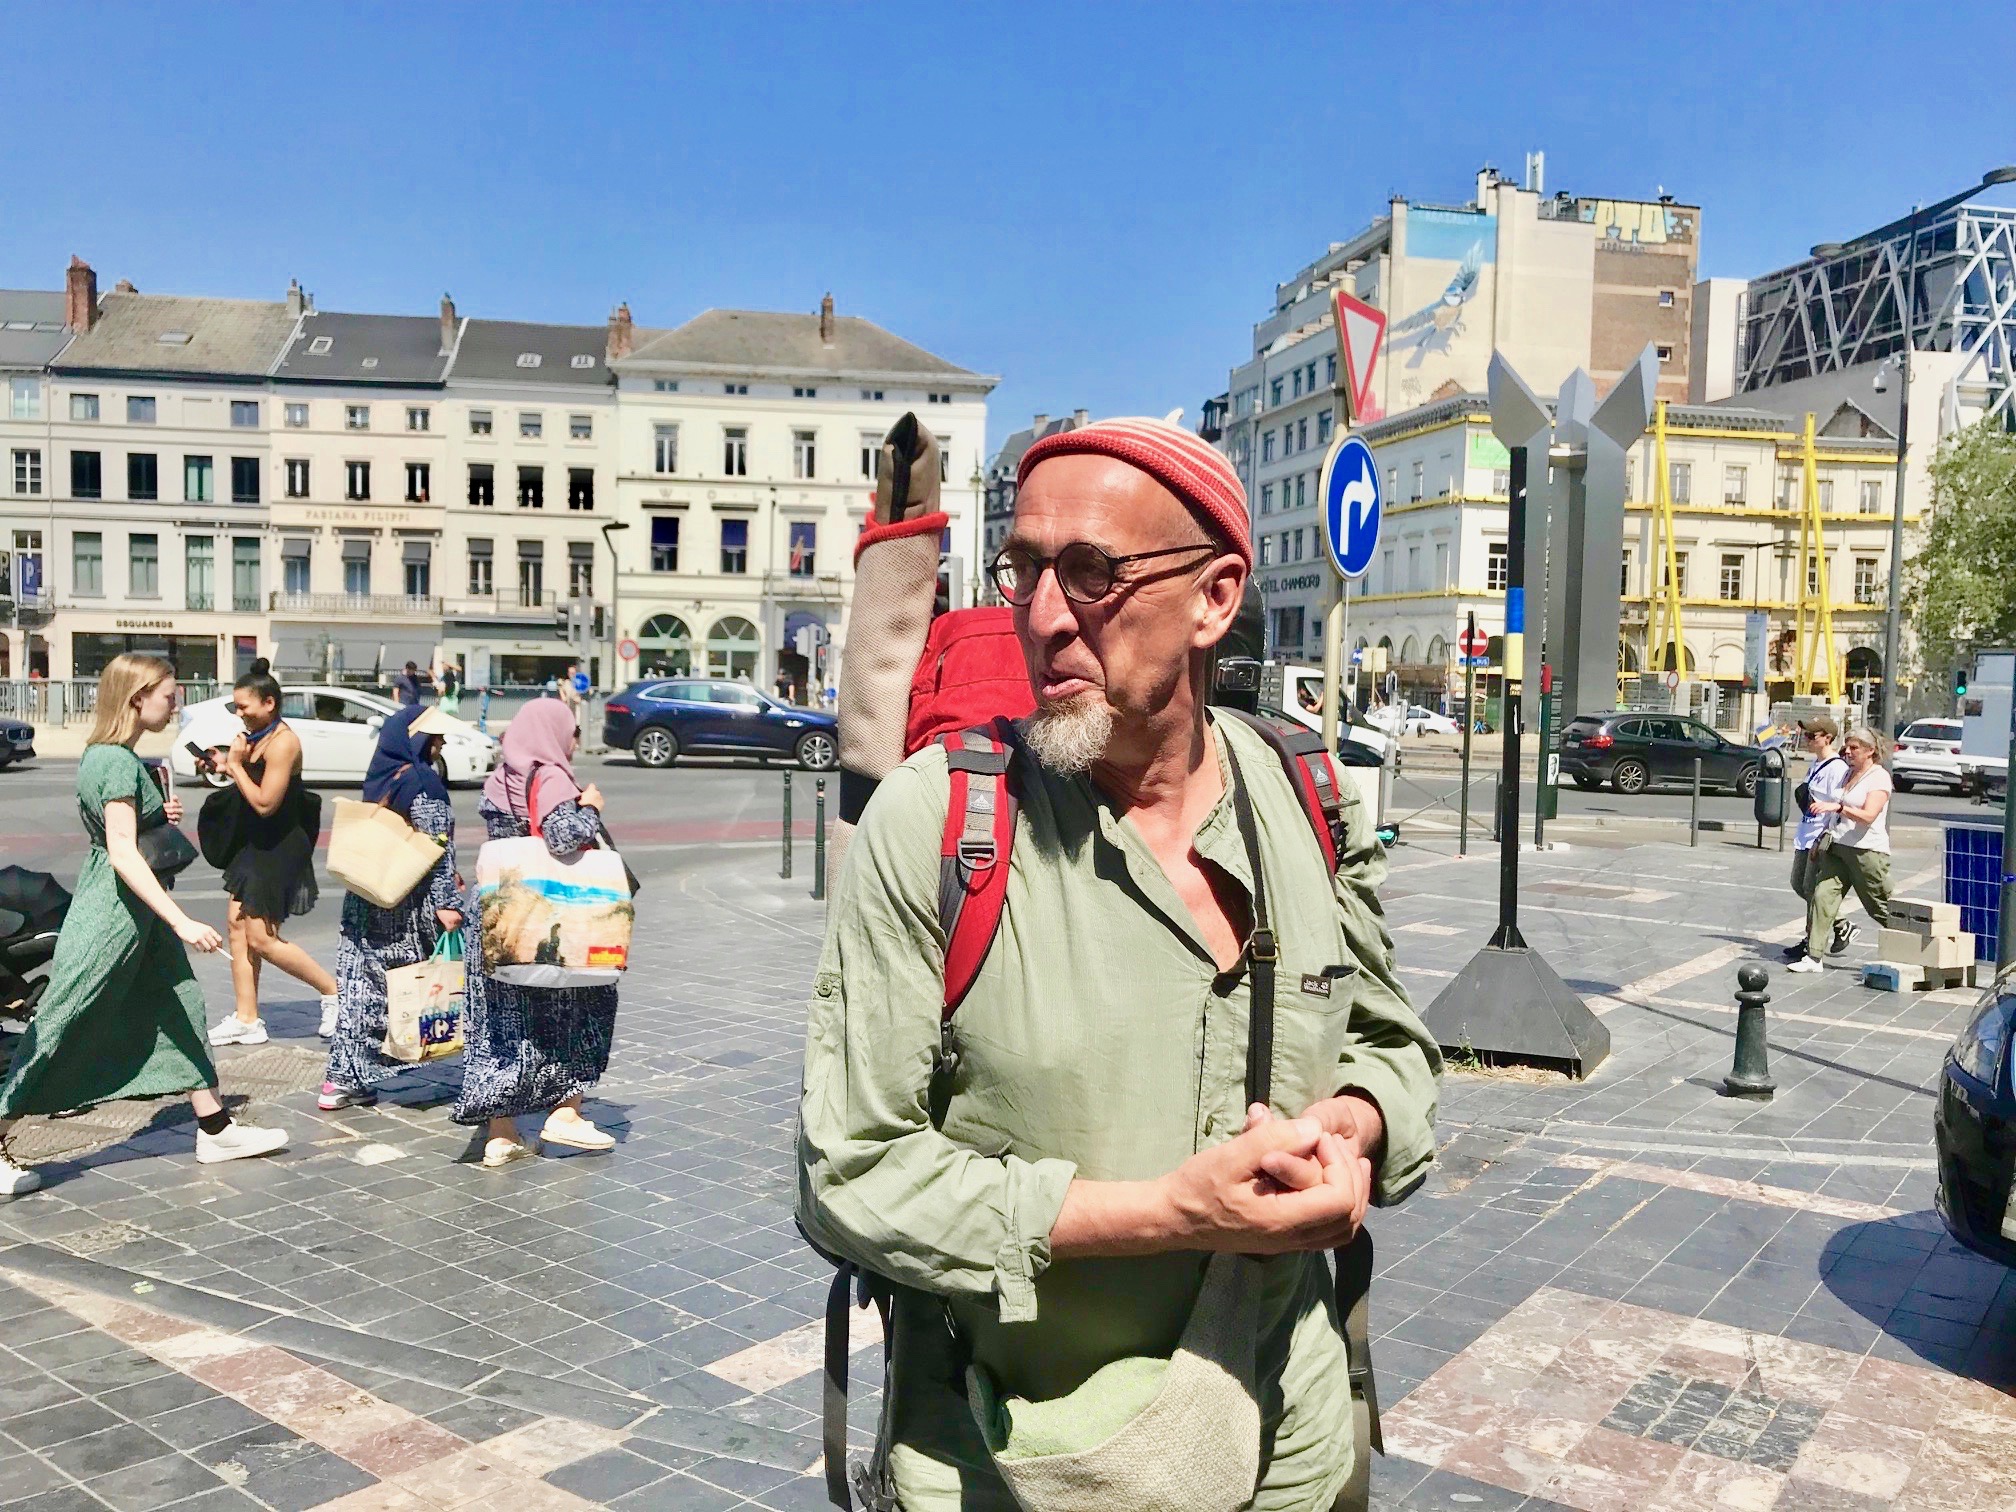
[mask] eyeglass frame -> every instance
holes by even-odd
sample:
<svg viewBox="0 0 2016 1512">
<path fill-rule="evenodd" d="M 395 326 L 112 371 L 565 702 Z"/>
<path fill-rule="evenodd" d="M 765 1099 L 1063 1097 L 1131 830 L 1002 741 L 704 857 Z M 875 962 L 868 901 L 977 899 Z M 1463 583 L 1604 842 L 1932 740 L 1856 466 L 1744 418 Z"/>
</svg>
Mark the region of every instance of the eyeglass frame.
<svg viewBox="0 0 2016 1512">
<path fill-rule="evenodd" d="M 1139 579 L 1122 579 L 1118 569 L 1135 562 L 1190 552 L 1207 551 L 1216 554 L 1222 549 L 1214 542 L 1195 542 L 1180 546 L 1136 553 L 1116 555 L 1091 542 L 1079 540 L 1066 543 L 1057 553 L 1044 555 L 1029 551 L 1035 570 L 1035 582 L 1026 598 L 1016 599 L 1000 582 L 998 573 L 1002 562 L 1011 550 L 1028 550 L 1005 544 L 989 562 L 986 569 L 989 580 L 1011 605 L 1022 608 L 1031 602 L 1045 572 L 1054 572 L 1057 562 L 1065 553 L 1081 548 L 1095 554 L 1106 563 L 1109 581 L 1105 590 L 1091 598 L 1081 598 L 1065 587 L 1061 575 L 1057 578 L 1060 591 L 1072 603 L 1091 605 L 1101 602 L 1125 582 Z"/>
</svg>

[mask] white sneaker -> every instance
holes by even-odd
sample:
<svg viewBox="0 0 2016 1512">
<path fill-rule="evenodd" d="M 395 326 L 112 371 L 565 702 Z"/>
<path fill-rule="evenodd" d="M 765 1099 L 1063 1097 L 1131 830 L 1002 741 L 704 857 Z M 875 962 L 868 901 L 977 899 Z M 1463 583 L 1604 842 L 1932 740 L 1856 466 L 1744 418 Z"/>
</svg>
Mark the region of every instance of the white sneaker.
<svg viewBox="0 0 2016 1512">
<path fill-rule="evenodd" d="M 35 1170 L 21 1166 L 3 1151 L 0 1151 L 0 1196 L 14 1197 L 37 1190 L 43 1184 L 41 1176 Z"/>
<path fill-rule="evenodd" d="M 481 1164 L 487 1168 L 499 1168 L 520 1159 L 531 1157 L 535 1153 L 529 1144 L 521 1140 L 494 1137 L 487 1140 Z"/>
<path fill-rule="evenodd" d="M 1805 974 L 1824 972 L 1825 967 L 1818 958 L 1808 954 L 1786 964 L 1784 969 L 1789 972 Z"/>
<path fill-rule="evenodd" d="M 557 1114 L 548 1116 L 540 1131 L 539 1138 L 546 1143 L 554 1143 L 589 1152 L 605 1152 L 613 1149 L 616 1143 L 614 1137 L 580 1115 L 562 1116 Z"/>
<path fill-rule="evenodd" d="M 197 1159 L 199 1163 L 216 1163 L 265 1155 L 284 1149 L 289 1141 L 284 1129 L 260 1127 L 234 1122 L 215 1135 L 199 1130 L 197 1136 Z"/>
<path fill-rule="evenodd" d="M 320 1000 L 320 1020 L 318 1030 L 318 1036 L 326 1040 L 332 1037 L 338 1021 L 340 999 L 336 994 L 322 996 Z"/>
<path fill-rule="evenodd" d="M 209 1043 L 214 1046 L 241 1045 L 254 1045 L 268 1042 L 268 1033 L 263 1019 L 254 1019 L 248 1023 L 239 1019 L 233 1014 L 212 1027 L 208 1034 Z"/>
</svg>

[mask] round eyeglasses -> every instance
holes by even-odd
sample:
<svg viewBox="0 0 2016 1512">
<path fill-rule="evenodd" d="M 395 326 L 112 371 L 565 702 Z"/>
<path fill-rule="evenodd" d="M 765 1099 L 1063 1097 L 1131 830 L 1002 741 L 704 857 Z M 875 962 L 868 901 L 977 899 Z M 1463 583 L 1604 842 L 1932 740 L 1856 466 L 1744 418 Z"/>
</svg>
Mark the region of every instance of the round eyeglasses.
<svg viewBox="0 0 2016 1512">
<path fill-rule="evenodd" d="M 1045 570 L 1054 567 L 1060 588 L 1068 599 L 1081 604 L 1094 604 L 1107 596 L 1121 579 L 1119 569 L 1133 563 L 1182 554 L 1215 553 L 1219 548 L 1207 542 L 1117 556 L 1087 542 L 1071 542 L 1049 557 L 1020 545 L 1005 546 L 987 568 L 998 591 L 1011 605 L 1026 606 L 1033 598 Z"/>
</svg>

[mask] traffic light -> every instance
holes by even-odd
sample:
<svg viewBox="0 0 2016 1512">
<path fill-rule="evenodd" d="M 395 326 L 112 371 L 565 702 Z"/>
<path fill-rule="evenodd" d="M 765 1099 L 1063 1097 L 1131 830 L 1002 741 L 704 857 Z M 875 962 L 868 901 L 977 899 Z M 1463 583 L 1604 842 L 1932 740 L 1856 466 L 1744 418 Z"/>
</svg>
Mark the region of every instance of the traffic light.
<svg viewBox="0 0 2016 1512">
<path fill-rule="evenodd" d="M 1967 694 L 1969 682 L 1969 669 L 1963 666 L 1955 669 L 1953 675 L 1953 693 L 1955 698 L 1964 698 Z"/>
</svg>

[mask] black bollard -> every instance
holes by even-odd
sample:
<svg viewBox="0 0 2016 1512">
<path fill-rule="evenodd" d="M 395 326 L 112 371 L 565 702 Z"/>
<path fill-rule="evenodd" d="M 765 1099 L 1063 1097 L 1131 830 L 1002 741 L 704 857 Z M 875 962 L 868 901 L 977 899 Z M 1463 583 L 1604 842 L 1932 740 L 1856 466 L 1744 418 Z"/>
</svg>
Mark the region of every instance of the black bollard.
<svg viewBox="0 0 2016 1512">
<path fill-rule="evenodd" d="M 1735 995 L 1739 1007 L 1732 1073 L 1725 1079 L 1724 1095 L 1763 1101 L 1774 1097 L 1775 1084 L 1770 1078 L 1767 1053 L 1765 1007 L 1770 999 L 1764 990 L 1768 983 L 1768 975 L 1762 966 L 1747 963 L 1738 972 L 1739 989 Z"/>
<path fill-rule="evenodd" d="M 825 896 L 826 854 L 826 779 L 822 776 L 815 780 L 815 871 L 812 890 L 813 900 L 823 900 Z"/>
<path fill-rule="evenodd" d="M 782 840 L 782 863 L 780 878 L 789 880 L 793 874 L 792 816 L 793 788 L 792 773 L 787 770 L 783 775 Z"/>
<path fill-rule="evenodd" d="M 1702 757 L 1696 753 L 1692 762 L 1691 795 L 1689 825 L 1689 847 L 1698 847 L 1702 770 Z"/>
</svg>

